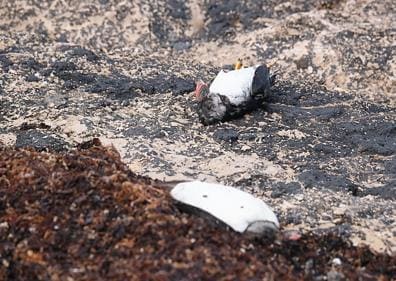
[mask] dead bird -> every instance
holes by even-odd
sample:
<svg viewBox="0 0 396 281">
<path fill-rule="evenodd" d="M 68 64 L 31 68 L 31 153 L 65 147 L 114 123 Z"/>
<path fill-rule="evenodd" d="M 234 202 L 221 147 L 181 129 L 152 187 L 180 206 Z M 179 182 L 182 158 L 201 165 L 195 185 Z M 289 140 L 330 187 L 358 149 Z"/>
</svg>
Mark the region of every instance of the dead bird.
<svg viewBox="0 0 396 281">
<path fill-rule="evenodd" d="M 203 124 L 208 125 L 236 118 L 260 106 L 270 93 L 270 87 L 275 83 L 275 75 L 271 75 L 269 68 L 265 65 L 259 65 L 243 68 L 240 59 L 235 66 L 235 70 L 227 71 L 221 70 L 210 85 L 210 87 L 202 81 L 199 81 L 196 86 L 195 94 L 199 103 L 198 108 L 198 113 L 200 120 Z"/>
</svg>

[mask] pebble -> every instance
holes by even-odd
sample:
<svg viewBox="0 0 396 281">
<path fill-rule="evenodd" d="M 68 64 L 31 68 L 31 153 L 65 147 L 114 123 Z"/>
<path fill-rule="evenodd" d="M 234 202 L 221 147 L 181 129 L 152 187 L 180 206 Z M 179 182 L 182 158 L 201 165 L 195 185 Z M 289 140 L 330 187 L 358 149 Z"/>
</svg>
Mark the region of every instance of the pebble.
<svg viewBox="0 0 396 281">
<path fill-rule="evenodd" d="M 332 264 L 338 266 L 342 264 L 342 262 L 340 258 L 335 258 L 332 260 Z"/>
<path fill-rule="evenodd" d="M 239 135 L 238 131 L 237 131 L 233 129 L 219 129 L 214 133 L 213 137 L 217 140 L 229 142 L 234 142 L 238 140 Z"/>
<path fill-rule="evenodd" d="M 299 201 L 302 201 L 304 199 L 304 195 L 302 194 L 297 194 L 297 196 L 296 194 L 294 198 Z"/>
<path fill-rule="evenodd" d="M 5 259 L 3 259 L 2 262 L 3 266 L 7 268 L 9 267 L 10 263 Z"/>
<path fill-rule="evenodd" d="M 242 150 L 243 152 L 251 150 L 251 147 L 247 145 L 243 145 L 241 148 L 241 152 Z"/>
<path fill-rule="evenodd" d="M 345 280 L 345 277 L 343 273 L 332 270 L 327 273 L 327 280 L 330 281 L 340 281 Z"/>
<path fill-rule="evenodd" d="M 335 224 L 340 224 L 344 221 L 343 220 L 342 218 L 336 218 L 335 220 L 334 218 L 332 222 Z"/>
<path fill-rule="evenodd" d="M 3 228 L 8 229 L 9 227 L 9 225 L 7 221 L 0 223 L 0 228 Z"/>
<path fill-rule="evenodd" d="M 334 208 L 333 210 L 333 214 L 336 216 L 341 216 L 345 214 L 345 209 L 343 208 Z"/>
</svg>

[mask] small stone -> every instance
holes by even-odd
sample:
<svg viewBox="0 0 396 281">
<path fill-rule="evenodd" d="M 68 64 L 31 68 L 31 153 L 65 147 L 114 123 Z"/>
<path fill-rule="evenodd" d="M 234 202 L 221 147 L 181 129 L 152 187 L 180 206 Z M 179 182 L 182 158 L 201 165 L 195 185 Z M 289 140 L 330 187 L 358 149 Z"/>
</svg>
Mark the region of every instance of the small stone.
<svg viewBox="0 0 396 281">
<path fill-rule="evenodd" d="M 241 148 L 241 152 L 242 150 L 243 152 L 251 150 L 251 147 L 247 145 L 243 145 Z"/>
<path fill-rule="evenodd" d="M 339 224 L 343 223 L 343 219 L 341 218 L 335 218 L 337 219 L 333 219 L 332 223 L 333 221 L 333 223 L 338 225 Z"/>
<path fill-rule="evenodd" d="M 313 259 L 308 259 L 305 263 L 304 270 L 306 275 L 310 275 L 313 270 L 314 266 L 314 263 Z"/>
<path fill-rule="evenodd" d="M 36 82 L 40 81 L 40 78 L 33 74 L 31 74 L 27 76 L 26 79 L 27 82 Z"/>
<path fill-rule="evenodd" d="M 330 281 L 341 281 L 345 280 L 345 277 L 343 273 L 332 270 L 327 273 L 327 280 Z"/>
<path fill-rule="evenodd" d="M 219 129 L 214 133 L 213 137 L 217 140 L 229 142 L 234 142 L 238 140 L 239 135 L 238 131 L 237 131 L 233 129 Z"/>
<path fill-rule="evenodd" d="M 327 213 L 322 213 L 322 219 L 328 221 L 332 220 L 332 216 Z"/>
<path fill-rule="evenodd" d="M 309 56 L 305 55 L 303 55 L 300 59 L 296 60 L 295 63 L 298 69 L 307 69 L 310 65 L 311 64 L 311 60 Z"/>
<path fill-rule="evenodd" d="M 191 43 L 187 41 L 181 41 L 177 42 L 173 44 L 173 48 L 178 51 L 182 51 L 190 48 L 191 47 Z"/>
<path fill-rule="evenodd" d="M 33 129 L 19 132 L 16 139 L 15 147 L 19 148 L 28 147 L 32 147 L 39 151 L 47 150 L 62 151 L 66 150 L 69 145 L 62 137 L 48 131 L 45 131 Z"/>
<path fill-rule="evenodd" d="M 294 197 L 296 200 L 301 201 L 304 199 L 304 195 L 302 194 L 296 194 Z"/>
<path fill-rule="evenodd" d="M 333 210 L 333 214 L 336 216 L 343 216 L 345 213 L 345 209 L 343 208 L 334 208 Z"/>
<path fill-rule="evenodd" d="M 9 227 L 9 225 L 7 221 L 0 223 L 0 228 L 3 228 L 8 229 Z"/>
<path fill-rule="evenodd" d="M 338 266 L 342 264 L 342 262 L 340 258 L 335 258 L 332 260 L 332 264 Z"/>
</svg>

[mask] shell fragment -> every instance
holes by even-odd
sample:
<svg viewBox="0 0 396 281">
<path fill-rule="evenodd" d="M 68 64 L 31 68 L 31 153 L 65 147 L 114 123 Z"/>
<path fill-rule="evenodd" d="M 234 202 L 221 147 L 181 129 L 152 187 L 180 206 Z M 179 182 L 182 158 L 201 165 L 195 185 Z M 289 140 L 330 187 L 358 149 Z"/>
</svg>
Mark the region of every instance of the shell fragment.
<svg viewBox="0 0 396 281">
<path fill-rule="evenodd" d="M 269 229 L 277 230 L 279 226 L 278 219 L 271 209 L 261 200 L 248 193 L 232 187 L 219 184 L 214 184 L 195 181 L 191 182 L 185 182 L 177 184 L 171 191 L 171 196 L 180 203 L 197 208 L 209 214 L 228 225 L 237 232 L 245 232 L 262 233 Z"/>
</svg>

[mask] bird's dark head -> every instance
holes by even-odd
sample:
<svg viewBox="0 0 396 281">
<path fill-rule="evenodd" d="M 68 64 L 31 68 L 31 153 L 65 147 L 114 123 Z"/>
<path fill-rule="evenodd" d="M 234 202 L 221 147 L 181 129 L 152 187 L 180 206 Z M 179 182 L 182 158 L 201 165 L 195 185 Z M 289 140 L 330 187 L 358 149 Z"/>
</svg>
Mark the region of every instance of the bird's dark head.
<svg viewBox="0 0 396 281">
<path fill-rule="evenodd" d="M 201 101 L 205 95 L 206 96 L 209 92 L 209 90 L 208 85 L 201 80 L 196 83 L 195 95 L 198 101 Z"/>
</svg>

